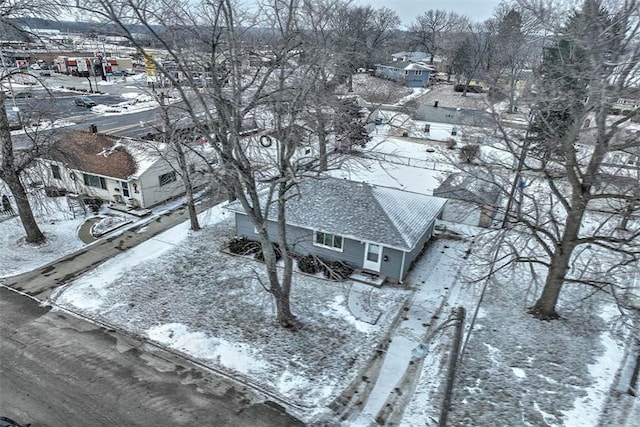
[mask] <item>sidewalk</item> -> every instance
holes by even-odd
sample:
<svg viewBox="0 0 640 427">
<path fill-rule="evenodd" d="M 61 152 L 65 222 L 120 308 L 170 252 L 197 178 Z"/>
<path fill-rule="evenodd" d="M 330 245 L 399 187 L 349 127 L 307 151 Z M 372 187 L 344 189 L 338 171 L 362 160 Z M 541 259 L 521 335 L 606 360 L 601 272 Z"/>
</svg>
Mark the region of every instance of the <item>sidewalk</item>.
<svg viewBox="0 0 640 427">
<path fill-rule="evenodd" d="M 406 282 L 416 287 L 416 293 L 402 321 L 392 334 L 392 339 L 384 357 L 383 364 L 377 377 L 375 384 L 362 409 L 355 419 L 350 420 L 352 426 L 365 427 L 372 425 L 377 425 L 375 421 L 377 414 L 383 410 L 395 387 L 401 387 L 401 381 L 410 364 L 415 351 L 423 344 L 425 336 L 439 322 L 439 318 L 448 301 L 450 295 L 458 287 L 458 274 L 457 259 L 467 247 L 467 242 L 441 241 L 436 242 L 419 260 L 414 270 L 409 273 Z"/>
<path fill-rule="evenodd" d="M 20 291 L 41 301 L 45 301 L 56 288 L 72 280 L 114 256 L 123 252 L 143 242 L 180 223 L 189 220 L 187 206 L 181 206 L 171 211 L 150 216 L 136 223 L 125 230 L 113 236 L 99 239 L 77 251 L 34 270 L 14 276 L 3 279 L 3 285 Z M 219 196 L 215 199 L 203 200 L 196 205 L 196 209 L 199 213 L 213 206 L 221 201 Z"/>
</svg>

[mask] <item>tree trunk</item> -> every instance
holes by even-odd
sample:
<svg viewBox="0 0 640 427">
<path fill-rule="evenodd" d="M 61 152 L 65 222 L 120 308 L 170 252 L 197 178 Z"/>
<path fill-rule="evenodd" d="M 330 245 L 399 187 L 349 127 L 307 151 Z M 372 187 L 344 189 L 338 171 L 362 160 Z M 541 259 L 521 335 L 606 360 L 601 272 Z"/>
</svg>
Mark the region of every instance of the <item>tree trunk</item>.
<svg viewBox="0 0 640 427">
<path fill-rule="evenodd" d="M 273 296 L 276 306 L 276 319 L 279 325 L 286 328 L 296 329 L 298 325 L 295 315 L 291 312 L 290 305 L 290 292 L 291 274 L 283 274 L 282 285 L 278 276 L 277 265 L 277 261 L 274 247 L 267 235 L 265 230 L 260 233 L 261 246 L 263 253 L 269 281 L 269 291 Z M 284 256 L 289 258 L 289 262 L 292 262 L 288 253 Z"/>
<path fill-rule="evenodd" d="M 183 181 L 185 188 L 186 203 L 189 214 L 191 230 L 196 231 L 201 229 L 199 223 L 195 206 L 193 191 L 193 185 L 189 173 L 185 155 L 180 142 L 176 141 L 174 144 L 177 155 Z"/>
<path fill-rule="evenodd" d="M 9 173 L 3 177 L 13 196 L 16 203 L 19 216 L 26 233 L 26 242 L 32 244 L 39 244 L 45 242 L 45 236 L 39 228 L 35 219 L 24 187 L 18 176 L 12 171 L 8 171 Z"/>
<path fill-rule="evenodd" d="M 564 226 L 564 231 L 561 239 L 556 245 L 550 261 L 550 265 L 543 290 L 541 295 L 534 305 L 530 308 L 529 312 L 539 319 L 546 320 L 558 319 L 559 315 L 557 313 L 556 308 L 558 301 L 573 252 L 577 245 L 578 235 L 586 208 L 586 202 L 580 201 L 580 196 L 576 197 L 574 196 L 571 210 L 568 214 Z"/>
<path fill-rule="evenodd" d="M 36 222 L 25 190 L 16 167 L 12 141 L 9 126 L 5 104 L 5 94 L 0 90 L 0 140 L 2 144 L 2 169 L 0 172 L 0 178 L 6 182 L 13 196 L 16 203 L 19 216 L 26 233 L 26 242 L 33 244 L 41 243 L 45 241 L 45 237 L 39 228 Z"/>
<path fill-rule="evenodd" d="M 319 171 L 326 171 L 328 167 L 327 151 L 327 147 L 325 126 L 325 121 L 323 113 L 321 109 L 317 109 L 317 121 L 318 127 L 317 131 L 318 139 L 318 153 L 320 161 L 319 166 Z"/>
</svg>

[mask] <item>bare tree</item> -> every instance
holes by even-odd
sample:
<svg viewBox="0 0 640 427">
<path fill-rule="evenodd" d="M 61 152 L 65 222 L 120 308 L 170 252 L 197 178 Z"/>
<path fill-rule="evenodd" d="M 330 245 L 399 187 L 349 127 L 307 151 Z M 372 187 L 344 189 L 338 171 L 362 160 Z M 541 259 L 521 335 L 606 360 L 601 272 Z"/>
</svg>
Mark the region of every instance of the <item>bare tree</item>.
<svg viewBox="0 0 640 427">
<path fill-rule="evenodd" d="M 5 105 L 5 96 L 4 91 L 0 91 L 0 143 L 2 147 L 0 154 L 2 158 L 2 168 L 0 172 L 0 179 L 6 183 L 10 190 L 16 203 L 19 216 L 26 233 L 26 243 L 42 243 L 46 238 L 38 226 L 33 214 L 21 176 L 33 159 L 34 149 L 15 153 L 10 130 L 10 126 Z M 40 16 L 55 16 L 58 9 L 56 5 L 46 1 L 34 0 L 16 0 L 0 3 L 0 24 L 13 29 L 22 34 L 29 35 L 29 33 L 18 25 L 15 18 L 32 14 Z M 2 57 L 2 72 L 0 76 L 0 82 L 10 79 L 14 73 Z"/>
<path fill-rule="evenodd" d="M 306 55 L 307 39 L 304 29 L 305 11 L 300 0 L 278 1 L 261 5 L 253 15 L 229 0 L 177 3 L 161 0 L 140 2 L 135 0 L 103 1 L 98 2 L 99 16 L 116 24 L 124 36 L 135 43 L 130 24 L 142 26 L 166 51 L 166 59 L 153 58 L 157 72 L 166 78 L 181 96 L 184 110 L 198 132 L 207 136 L 219 160 L 219 178 L 242 206 L 258 232 L 263 254 L 268 281 L 262 285 L 274 298 L 278 323 L 284 327 L 295 328 L 299 322 L 289 307 L 293 267 L 291 250 L 288 246 L 286 223 L 286 200 L 294 194 L 297 182 L 305 175 L 315 175 L 319 161 L 299 162 L 297 154 L 301 138 L 299 126 L 315 97 L 323 68 Z M 267 156 L 257 160 L 253 154 L 260 137 L 256 129 L 261 123 L 269 131 L 271 157 Z M 276 267 L 277 255 L 274 243 L 278 244 L 284 264 L 283 268 Z M 277 218 L 277 234 L 269 233 L 267 223 Z M 164 61 L 173 63 L 171 70 L 163 65 Z M 137 45 L 142 54 L 146 54 L 145 46 Z"/>
<path fill-rule="evenodd" d="M 582 283 L 617 295 L 621 288 L 620 279 L 612 270 L 637 263 L 640 256 L 640 227 L 627 227 L 629 219 L 637 212 L 638 176 L 633 166 L 611 160 L 639 147 L 640 142 L 627 125 L 638 116 L 637 108 L 624 115 L 611 115 L 612 105 L 625 97 L 629 88 L 636 84 L 640 47 L 637 41 L 640 28 L 638 1 L 631 0 L 605 8 L 601 0 L 585 0 L 581 7 L 573 10 L 567 22 L 557 29 L 552 43 L 547 47 L 535 84 L 538 97 L 531 118 L 531 126 L 524 140 L 513 145 L 513 152 L 519 159 L 519 166 L 511 195 L 515 197 L 514 210 L 507 213 L 519 238 L 505 249 L 510 255 L 510 262 L 529 265 L 534 272 L 538 267 L 544 270 L 542 292 L 530 312 L 541 319 L 552 319 L 558 317 L 556 309 L 563 286 L 568 283 Z M 627 230 L 617 227 L 622 222 Z"/>
<path fill-rule="evenodd" d="M 509 103 L 508 112 L 513 113 L 517 108 L 517 97 L 522 96 L 526 88 L 523 87 L 527 76 L 524 71 L 539 65 L 543 38 L 539 33 L 539 27 L 537 18 L 527 10 L 508 3 L 501 3 L 494 13 L 494 17 L 497 24 L 497 35 L 491 70 L 488 77 L 493 86 L 506 93 Z"/>
<path fill-rule="evenodd" d="M 401 22 L 396 13 L 387 8 L 375 9 L 370 6 L 352 6 L 350 2 L 344 2 L 336 9 L 334 14 L 327 16 L 331 23 L 333 48 L 340 54 L 336 57 L 339 70 L 336 75 L 340 82 L 347 81 L 349 93 L 353 91 L 352 75 L 360 66 L 368 69 L 372 67 L 376 54 L 392 36 L 393 32 Z"/>
<path fill-rule="evenodd" d="M 459 15 L 453 12 L 448 12 L 444 10 L 437 9 L 435 10 L 429 10 L 418 16 L 415 19 L 410 25 L 408 31 L 413 46 L 417 48 L 424 48 L 430 55 L 430 64 L 434 63 L 435 56 L 439 54 L 443 51 L 446 37 L 456 30 L 464 19 Z"/>
</svg>

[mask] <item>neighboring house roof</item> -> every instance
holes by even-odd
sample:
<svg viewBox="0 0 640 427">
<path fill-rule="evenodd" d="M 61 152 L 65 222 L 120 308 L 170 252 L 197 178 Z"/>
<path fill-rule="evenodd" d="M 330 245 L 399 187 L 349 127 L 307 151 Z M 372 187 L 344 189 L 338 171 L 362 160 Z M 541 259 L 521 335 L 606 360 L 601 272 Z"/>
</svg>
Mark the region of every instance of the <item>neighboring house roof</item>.
<svg viewBox="0 0 640 427">
<path fill-rule="evenodd" d="M 614 134 L 611 141 L 611 148 L 622 145 L 627 145 L 631 142 L 634 142 L 640 139 L 640 127 L 634 124 L 625 126 L 618 126 L 618 130 Z M 578 136 L 578 142 L 584 144 L 593 146 L 597 143 L 598 137 L 598 131 L 597 127 L 590 127 L 581 130 Z"/>
<path fill-rule="evenodd" d="M 442 123 L 446 123 L 455 125 L 479 127 L 486 128 L 495 128 L 495 121 L 491 114 L 481 110 L 454 108 L 440 106 L 436 107 L 432 105 L 422 105 L 415 110 L 414 119 L 431 122 Z"/>
<path fill-rule="evenodd" d="M 64 163 L 67 167 L 89 173 L 120 179 L 125 179 L 136 172 L 138 166 L 132 155 L 120 144 L 114 139 L 102 134 L 79 131 L 72 131 L 61 135 L 54 143 L 54 149 L 46 158 Z"/>
<path fill-rule="evenodd" d="M 385 187 L 381 187 L 335 178 L 322 177 L 317 179 L 305 178 L 292 192 L 287 204 L 287 224 L 295 226 L 344 236 L 354 240 L 373 242 L 404 251 L 410 251 L 415 247 L 431 223 L 439 214 L 446 203 L 445 199 Z M 240 203 L 236 201 L 226 206 L 229 210 L 241 213 L 245 212 Z M 269 214 L 269 220 L 275 220 L 277 216 L 274 205 Z"/>
<path fill-rule="evenodd" d="M 493 181 L 489 175 L 477 176 L 466 175 L 462 173 L 453 173 L 447 177 L 444 181 L 433 193 L 436 196 L 469 202 L 481 205 L 486 205 L 497 206 L 500 195 L 500 189 Z"/>
<path fill-rule="evenodd" d="M 175 154 L 167 151 L 167 144 L 113 136 L 77 130 L 74 130 L 58 135 L 52 149 L 44 158 L 61 162 L 68 168 L 84 172 L 122 180 L 139 178 L 142 174 L 159 161 L 165 161 L 163 155 L 169 161 L 173 161 Z M 204 153 L 208 150 L 213 150 L 206 145 L 197 145 L 197 149 Z"/>
<path fill-rule="evenodd" d="M 422 64 L 407 61 L 402 62 L 389 62 L 377 64 L 374 66 L 382 68 L 391 68 L 399 70 L 416 70 L 429 71 L 433 71 L 432 68 Z"/>
<path fill-rule="evenodd" d="M 395 58 L 401 59 L 405 61 L 414 61 L 412 62 L 428 59 L 430 55 L 428 53 L 417 51 L 403 51 L 390 55 Z"/>
</svg>

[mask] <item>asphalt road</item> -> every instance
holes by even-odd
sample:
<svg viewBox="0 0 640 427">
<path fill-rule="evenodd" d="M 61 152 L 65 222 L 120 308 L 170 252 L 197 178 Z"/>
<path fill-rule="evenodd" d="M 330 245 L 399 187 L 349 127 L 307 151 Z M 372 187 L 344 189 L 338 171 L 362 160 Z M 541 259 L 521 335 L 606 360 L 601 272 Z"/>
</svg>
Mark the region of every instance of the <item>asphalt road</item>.
<svg viewBox="0 0 640 427">
<path fill-rule="evenodd" d="M 36 301 L 5 288 L 0 288 L 0 413 L 22 423 L 32 423 L 32 427 L 168 426 L 293 426 L 301 424 L 269 404 L 265 404 L 249 390 L 214 375 L 151 345 L 68 315 L 62 312 L 40 307 Z"/>
</svg>

